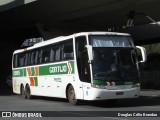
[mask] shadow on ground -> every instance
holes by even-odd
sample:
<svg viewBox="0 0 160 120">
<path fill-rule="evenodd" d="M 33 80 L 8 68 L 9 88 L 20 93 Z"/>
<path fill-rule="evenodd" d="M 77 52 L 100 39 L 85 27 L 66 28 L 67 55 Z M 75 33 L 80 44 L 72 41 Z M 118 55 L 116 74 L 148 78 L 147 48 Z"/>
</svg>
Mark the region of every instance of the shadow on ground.
<svg viewBox="0 0 160 120">
<path fill-rule="evenodd" d="M 125 108 L 129 107 L 146 106 L 155 106 L 160 105 L 160 97 L 158 96 L 150 96 L 146 94 L 139 97 L 140 98 L 128 99 L 121 99 L 114 101 L 107 101 L 109 100 L 103 101 L 80 101 L 80 105 L 79 103 L 78 106 L 90 106 L 104 108 Z M 41 97 L 33 96 L 32 100 L 40 100 L 45 102 L 49 101 L 53 102 L 52 101 L 58 102 L 62 102 L 67 103 L 68 101 L 69 100 L 56 98 L 50 97 Z M 15 95 L 12 91 L 12 88 L 10 87 L 2 86 L 4 87 L 0 87 L 0 96 L 15 96 L 16 94 Z M 20 99 L 24 99 L 19 95 L 17 95 Z"/>
</svg>

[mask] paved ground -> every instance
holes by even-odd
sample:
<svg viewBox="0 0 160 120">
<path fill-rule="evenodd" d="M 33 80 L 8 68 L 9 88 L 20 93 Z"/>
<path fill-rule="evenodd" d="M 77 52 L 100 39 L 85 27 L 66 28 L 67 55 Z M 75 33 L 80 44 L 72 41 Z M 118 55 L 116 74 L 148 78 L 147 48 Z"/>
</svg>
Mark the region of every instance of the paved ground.
<svg viewBox="0 0 160 120">
<path fill-rule="evenodd" d="M 138 120 L 136 119 L 143 120 L 149 120 L 151 119 L 156 120 L 160 119 L 160 118 L 156 117 L 150 118 L 152 117 L 118 117 L 120 116 L 134 114 L 134 113 L 138 116 L 142 116 L 140 115 L 144 113 L 144 114 L 151 113 L 155 114 L 160 112 L 160 91 L 156 90 L 142 90 L 141 93 L 141 97 L 137 99 L 126 99 L 120 100 L 115 104 L 109 104 L 105 102 L 84 102 L 77 106 L 73 106 L 69 104 L 66 100 L 62 99 L 51 98 L 43 97 L 35 97 L 34 99 L 30 100 L 23 99 L 20 95 L 16 95 L 14 94 L 10 91 L 4 90 L 0 89 L 0 112 L 8 111 L 15 112 L 38 112 L 38 111 L 45 115 L 54 117 L 54 119 L 54 120 L 63 119 L 68 120 L 73 119 L 82 120 L 80 119 L 86 120 L 95 119 L 95 120 L 99 119 L 112 120 Z M 44 118 L 30 118 L 31 119 L 44 120 L 53 119 L 53 118 L 47 117 L 48 118 L 42 117 Z M 1 119 L 8 119 L 21 120 L 22 118 L 16 118 L 18 117 L 14 118 L 0 118 Z M 23 119 L 27 119 L 29 118 L 23 118 Z"/>
<path fill-rule="evenodd" d="M 141 96 L 145 96 L 154 97 L 158 97 L 156 98 L 160 97 L 160 90 L 148 89 L 142 89 L 141 92 Z"/>
</svg>

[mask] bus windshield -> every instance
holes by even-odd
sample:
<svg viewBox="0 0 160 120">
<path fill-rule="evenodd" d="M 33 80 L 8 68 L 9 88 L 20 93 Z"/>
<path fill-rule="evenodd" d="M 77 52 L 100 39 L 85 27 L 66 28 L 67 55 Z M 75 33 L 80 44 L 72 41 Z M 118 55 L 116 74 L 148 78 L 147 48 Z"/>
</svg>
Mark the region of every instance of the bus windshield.
<svg viewBox="0 0 160 120">
<path fill-rule="evenodd" d="M 134 45 L 133 44 L 132 39 L 130 36 L 108 35 L 90 35 L 89 38 L 90 45 L 94 46 L 93 47 L 93 65 L 92 69 L 93 75 L 93 79 L 96 80 L 116 81 L 133 81 L 138 79 L 139 78 L 137 62 L 136 53 L 134 49 Z"/>
<path fill-rule="evenodd" d="M 129 81 L 136 80 L 139 78 L 136 61 L 136 56 L 135 52 L 133 48 L 131 50 L 131 48 L 129 49 L 94 49 L 94 53 L 93 68 L 93 79 L 99 80 L 114 81 L 118 81 L 122 80 Z"/>
<path fill-rule="evenodd" d="M 134 47 L 132 40 L 133 39 L 129 36 L 121 36 L 115 35 L 117 36 L 113 35 L 115 36 L 111 35 L 91 35 L 89 36 L 90 42 L 90 44 L 94 47 Z"/>
</svg>

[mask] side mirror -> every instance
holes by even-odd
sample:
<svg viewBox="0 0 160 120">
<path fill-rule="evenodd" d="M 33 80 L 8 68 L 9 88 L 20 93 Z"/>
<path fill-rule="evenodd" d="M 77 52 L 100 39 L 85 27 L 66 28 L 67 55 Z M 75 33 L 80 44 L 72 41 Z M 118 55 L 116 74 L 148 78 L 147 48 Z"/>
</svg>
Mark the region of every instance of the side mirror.
<svg viewBox="0 0 160 120">
<path fill-rule="evenodd" d="M 142 60 L 138 62 L 142 63 L 147 61 L 147 57 L 146 50 L 145 48 L 140 46 L 136 46 L 136 48 L 140 49 L 142 57 Z"/>
<path fill-rule="evenodd" d="M 93 49 L 92 45 L 86 45 L 88 51 L 89 61 L 92 61 L 93 59 Z"/>
</svg>

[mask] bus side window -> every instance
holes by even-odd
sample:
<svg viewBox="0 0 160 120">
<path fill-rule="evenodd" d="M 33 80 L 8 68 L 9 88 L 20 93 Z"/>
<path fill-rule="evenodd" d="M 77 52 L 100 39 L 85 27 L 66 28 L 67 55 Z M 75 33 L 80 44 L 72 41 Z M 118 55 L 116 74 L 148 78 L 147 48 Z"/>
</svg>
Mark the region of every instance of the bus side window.
<svg viewBox="0 0 160 120">
<path fill-rule="evenodd" d="M 31 65 L 31 54 L 32 53 L 28 52 L 28 56 L 27 63 L 29 65 Z"/>
<path fill-rule="evenodd" d="M 55 49 L 55 61 L 60 61 L 60 58 L 61 46 L 59 45 L 55 47 L 56 51 Z"/>
<path fill-rule="evenodd" d="M 64 60 L 64 42 L 61 46 L 61 55 L 60 53 L 61 56 L 61 60 Z"/>
<path fill-rule="evenodd" d="M 50 55 L 50 62 L 54 62 L 55 61 L 55 57 L 54 59 L 55 56 L 55 53 L 54 48 L 51 48 Z"/>
<path fill-rule="evenodd" d="M 42 58 L 42 62 L 45 63 L 49 62 L 50 50 L 50 46 L 49 48 L 48 46 L 44 48 L 43 51 Z"/>
<path fill-rule="evenodd" d="M 24 65 L 24 54 L 22 53 L 21 52 L 18 56 L 18 65 L 17 63 L 18 67 L 23 67 Z"/>
<path fill-rule="evenodd" d="M 43 50 L 40 50 L 39 53 L 39 64 L 43 63 L 42 62 L 42 56 Z"/>
<path fill-rule="evenodd" d="M 80 36 L 82 37 L 76 37 L 76 51 L 77 65 L 78 69 L 79 77 L 81 81 L 88 82 L 90 83 L 91 81 L 90 68 L 88 62 L 88 54 L 86 46 L 87 42 L 86 41 L 86 37 L 84 36 Z"/>
<path fill-rule="evenodd" d="M 19 57 L 20 63 L 20 67 L 23 67 L 24 65 L 24 58 L 22 56 L 20 59 Z"/>
<path fill-rule="evenodd" d="M 27 65 L 28 61 L 27 63 L 28 59 L 28 53 L 25 53 L 25 59 L 24 66 L 28 66 Z"/>
<path fill-rule="evenodd" d="M 65 60 L 73 59 L 74 58 L 73 51 L 73 40 L 72 39 L 70 40 L 66 40 L 68 41 L 64 42 L 62 52 L 62 59 Z"/>
<path fill-rule="evenodd" d="M 35 53 L 35 64 L 38 64 L 38 55 L 39 51 L 37 50 Z"/>
<path fill-rule="evenodd" d="M 18 54 L 15 54 L 14 57 L 13 67 L 16 67 L 14 68 L 18 67 L 18 63 L 17 65 L 18 61 Z"/>
<path fill-rule="evenodd" d="M 24 66 L 30 65 L 30 53 L 28 52 L 24 54 Z"/>
<path fill-rule="evenodd" d="M 35 63 L 35 52 L 32 52 L 31 55 L 31 65 L 34 65 Z"/>
</svg>

